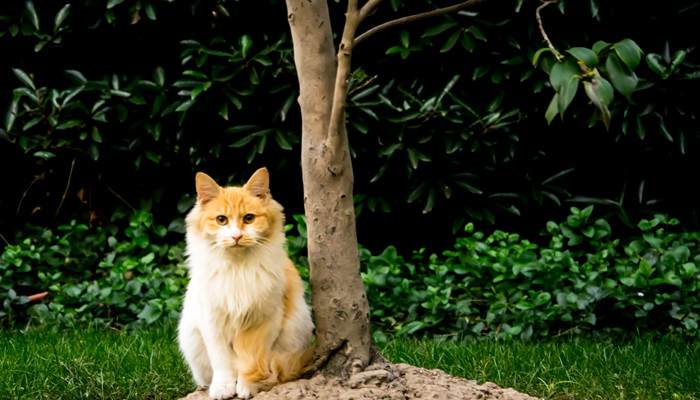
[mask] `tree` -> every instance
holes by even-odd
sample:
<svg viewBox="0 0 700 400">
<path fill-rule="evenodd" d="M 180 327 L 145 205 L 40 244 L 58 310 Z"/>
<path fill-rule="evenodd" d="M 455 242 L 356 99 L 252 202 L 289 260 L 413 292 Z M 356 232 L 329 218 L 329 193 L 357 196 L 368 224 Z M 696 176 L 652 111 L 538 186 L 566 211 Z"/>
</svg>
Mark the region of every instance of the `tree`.
<svg viewBox="0 0 700 400">
<path fill-rule="evenodd" d="M 316 344 L 313 368 L 310 372 L 338 378 L 344 383 L 354 379 L 355 385 L 365 380 L 392 381 L 398 374 L 379 353 L 371 337 L 369 307 L 361 275 L 353 198 L 353 172 L 345 122 L 345 111 L 352 53 L 357 42 L 356 33 L 358 26 L 382 0 L 369 0 L 360 8 L 357 0 L 349 0 L 345 23 L 338 50 L 335 51 L 327 0 L 286 0 L 300 90 L 298 99 L 302 116 L 302 169 L 304 188 L 304 205 L 306 214 L 312 307 L 316 329 Z M 459 9 L 479 3 L 485 0 L 470 0 L 456 6 L 388 23 L 369 34 L 391 25 Z M 374 363 L 379 364 L 367 375 L 356 377 Z"/>
<path fill-rule="evenodd" d="M 337 376 L 347 377 L 366 368 L 372 361 L 383 361 L 373 344 L 370 332 L 369 309 L 360 272 L 353 199 L 353 174 L 345 123 L 345 110 L 353 49 L 359 40 L 356 36 L 358 26 L 382 0 L 369 0 L 361 8 L 356 0 L 349 0 L 345 23 L 338 51 L 335 51 L 327 3 L 323 0 L 287 0 L 288 20 L 292 34 L 300 91 L 299 101 L 302 115 L 302 166 L 304 186 L 304 200 L 307 219 L 309 260 L 311 267 L 312 302 L 317 332 L 317 348 L 314 366 Z M 455 7 L 412 17 L 415 19 L 477 4 L 480 0 L 470 0 Z"/>
</svg>

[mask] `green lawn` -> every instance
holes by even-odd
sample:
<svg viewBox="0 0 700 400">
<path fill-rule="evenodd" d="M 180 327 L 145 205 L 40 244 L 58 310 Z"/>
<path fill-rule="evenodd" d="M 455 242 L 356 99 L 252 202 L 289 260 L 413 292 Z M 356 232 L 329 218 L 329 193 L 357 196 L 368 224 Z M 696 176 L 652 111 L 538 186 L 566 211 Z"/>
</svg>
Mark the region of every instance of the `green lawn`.
<svg viewBox="0 0 700 400">
<path fill-rule="evenodd" d="M 534 396 L 551 399 L 700 399 L 700 343 L 668 338 L 657 340 L 637 338 L 623 343 L 576 340 L 542 343 L 503 342 L 485 341 L 458 344 L 453 342 L 399 340 L 388 343 L 384 352 L 393 362 L 404 362 L 428 368 L 439 368 L 453 375 L 482 382 L 491 381 L 503 387 L 511 387 Z"/>
<path fill-rule="evenodd" d="M 431 340 L 393 340 L 381 346 L 385 355 L 394 362 L 405 362 L 427 368 L 439 368 L 451 374 L 482 382 L 489 381 L 543 398 L 554 399 L 700 399 L 700 343 L 670 338 L 656 339 L 637 338 L 623 343 L 571 340 L 543 343 L 531 343 L 486 341 L 466 343 Z M 48 329 L 38 329 L 25 333 L 0 331 L 0 399 L 176 399 L 195 389 L 175 343 L 175 331 L 171 326 L 132 333 L 90 330 L 56 333 Z"/>
</svg>

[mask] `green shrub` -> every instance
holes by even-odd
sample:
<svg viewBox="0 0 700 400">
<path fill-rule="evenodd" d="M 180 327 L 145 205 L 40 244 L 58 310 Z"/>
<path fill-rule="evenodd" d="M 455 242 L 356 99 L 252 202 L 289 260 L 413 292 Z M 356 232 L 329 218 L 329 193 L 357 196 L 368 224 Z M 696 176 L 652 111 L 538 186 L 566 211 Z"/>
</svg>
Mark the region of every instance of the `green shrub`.
<svg viewBox="0 0 700 400">
<path fill-rule="evenodd" d="M 72 326 L 77 323 L 100 326 L 115 325 L 140 326 L 143 322 L 150 324 L 163 317 L 177 317 L 187 277 L 183 265 L 183 244 L 170 245 L 164 240 L 168 230 L 162 226 L 154 225 L 151 215 L 137 210 L 128 222 L 128 226 L 122 231 L 115 226 L 91 228 L 83 224 L 73 223 L 57 227 L 55 232 L 48 229 L 32 228 L 25 234 L 26 238 L 17 244 L 7 246 L 0 257 L 0 300 L 4 301 L 0 313 L 0 326 L 23 324 L 32 319 L 39 323 L 58 323 Z M 32 302 L 29 296 L 48 292 L 43 299 Z"/>
<path fill-rule="evenodd" d="M 518 236 L 498 230 L 489 235 L 476 231 L 471 223 L 464 228 L 468 236 L 458 238 L 453 249 L 427 256 L 424 250 L 415 252 L 411 260 L 404 260 L 391 246 L 376 257 L 363 250 L 364 280 L 368 291 L 375 330 L 383 333 L 476 336 L 517 336 L 523 339 L 558 336 L 576 331 L 596 334 L 629 330 L 646 330 L 660 332 L 680 330 L 691 336 L 697 335 L 700 307 L 697 292 L 700 285 L 698 233 L 674 233 L 668 228 L 679 221 L 660 215 L 638 223 L 643 236 L 623 242 L 612 238 L 610 226 L 604 219 L 592 219 L 592 206 L 582 210 L 572 208 L 572 215 L 560 225 L 549 221 L 545 235 L 550 241 L 546 248 Z"/>
<path fill-rule="evenodd" d="M 549 222 L 538 243 L 498 230 L 488 235 L 475 230 L 471 222 L 464 229 L 465 236 L 457 238 L 453 248 L 434 255 L 421 249 L 404 259 L 392 245 L 376 256 L 362 246 L 359 253 L 376 336 L 389 334 L 473 337 L 485 336 L 530 338 L 547 338 L 576 333 L 597 335 L 635 330 L 664 333 L 677 331 L 689 336 L 697 336 L 700 306 L 697 293 L 700 286 L 700 233 L 677 232 L 678 220 L 659 215 L 638 224 L 640 236 L 622 240 L 613 238 L 610 225 L 603 219 L 593 217 L 593 207 L 571 209 L 572 213 L 563 223 Z M 0 257 L 0 326 L 16 326 L 33 320 L 39 323 L 82 324 L 135 327 L 178 316 L 187 278 L 183 262 L 183 244 L 168 245 L 166 227 L 154 225 L 151 215 L 140 210 L 131 217 L 127 228 L 121 231 L 114 226 L 92 228 L 75 223 L 52 230 L 33 228 L 19 244 L 7 246 Z M 295 224 L 287 225 L 287 251 L 306 282 L 309 275 L 305 218 L 295 215 Z M 47 291 L 45 298 L 32 302 L 28 296 Z"/>
</svg>

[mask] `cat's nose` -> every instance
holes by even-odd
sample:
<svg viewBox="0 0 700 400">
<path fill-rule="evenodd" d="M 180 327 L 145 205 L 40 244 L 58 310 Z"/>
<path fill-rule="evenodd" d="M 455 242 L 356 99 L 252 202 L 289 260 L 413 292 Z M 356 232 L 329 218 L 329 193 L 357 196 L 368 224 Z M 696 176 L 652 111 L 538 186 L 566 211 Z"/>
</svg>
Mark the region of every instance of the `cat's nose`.
<svg viewBox="0 0 700 400">
<path fill-rule="evenodd" d="M 232 235 L 232 237 L 237 244 L 239 240 L 242 236 L 242 234 L 237 234 L 239 233 Z"/>
</svg>

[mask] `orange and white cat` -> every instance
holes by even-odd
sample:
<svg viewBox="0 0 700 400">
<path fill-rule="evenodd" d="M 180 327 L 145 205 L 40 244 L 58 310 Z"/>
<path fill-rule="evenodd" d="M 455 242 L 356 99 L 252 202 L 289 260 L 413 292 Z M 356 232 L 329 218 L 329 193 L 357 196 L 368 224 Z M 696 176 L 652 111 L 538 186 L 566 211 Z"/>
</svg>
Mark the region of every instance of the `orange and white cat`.
<svg viewBox="0 0 700 400">
<path fill-rule="evenodd" d="M 178 330 L 178 341 L 197 385 L 208 386 L 211 399 L 226 399 L 236 396 L 247 399 L 277 383 L 297 378 L 310 361 L 311 355 L 310 346 L 313 324 L 308 306 L 305 302 L 302 282 L 297 271 L 284 250 L 283 214 L 281 205 L 272 199 L 269 189 L 269 175 L 267 169 L 263 168 L 256 171 L 246 184 L 240 187 L 222 187 L 204 173 L 196 174 L 197 203 L 186 218 L 187 262 L 190 280 L 187 288 Z"/>
</svg>

